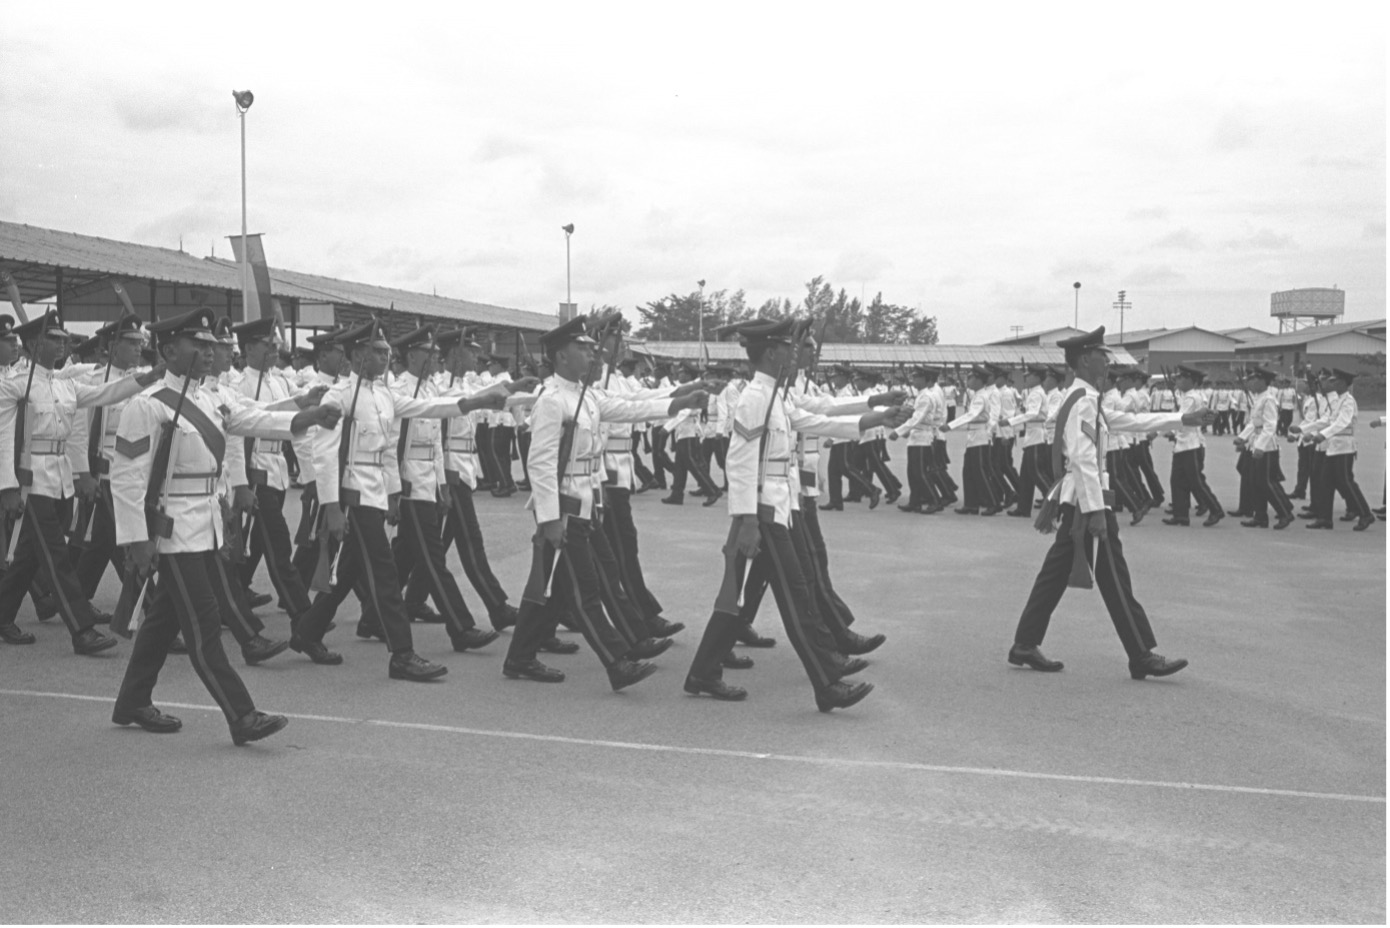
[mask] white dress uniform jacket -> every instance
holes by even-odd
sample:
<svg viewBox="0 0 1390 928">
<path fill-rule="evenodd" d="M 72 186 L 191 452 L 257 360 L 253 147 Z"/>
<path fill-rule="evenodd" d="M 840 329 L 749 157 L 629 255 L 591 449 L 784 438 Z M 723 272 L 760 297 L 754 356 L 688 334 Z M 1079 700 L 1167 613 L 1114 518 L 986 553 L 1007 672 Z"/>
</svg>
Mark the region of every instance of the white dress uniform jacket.
<svg viewBox="0 0 1390 928">
<path fill-rule="evenodd" d="M 1065 396 L 1081 391 L 1081 396 L 1070 409 L 1062 436 L 1066 471 L 1060 485 L 1060 502 L 1073 504 L 1081 512 L 1086 514 L 1107 509 L 1105 493 L 1109 488 L 1109 475 L 1104 469 L 1104 453 L 1096 450 L 1106 448 L 1106 438 L 1110 432 L 1141 432 L 1175 429 L 1181 426 L 1181 416 L 1175 413 L 1165 413 L 1140 415 L 1121 410 L 1098 410 L 1102 399 L 1094 387 L 1078 378 Z"/>
</svg>

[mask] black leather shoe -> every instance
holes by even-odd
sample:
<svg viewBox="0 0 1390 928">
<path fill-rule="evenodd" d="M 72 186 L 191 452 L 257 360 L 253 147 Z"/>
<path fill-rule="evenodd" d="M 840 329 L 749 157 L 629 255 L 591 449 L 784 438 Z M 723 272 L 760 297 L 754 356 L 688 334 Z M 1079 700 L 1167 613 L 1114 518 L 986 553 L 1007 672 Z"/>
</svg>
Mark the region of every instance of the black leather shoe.
<svg viewBox="0 0 1390 928">
<path fill-rule="evenodd" d="M 288 719 L 282 715 L 273 715 L 258 711 L 253 711 L 230 725 L 230 729 L 233 742 L 237 747 L 248 743 L 261 740 L 285 728 L 288 724 Z"/>
<path fill-rule="evenodd" d="M 749 657 L 735 653 L 731 651 L 722 658 L 721 662 L 721 666 L 728 669 L 751 669 L 754 665 L 753 659 Z"/>
<path fill-rule="evenodd" d="M 136 709 L 113 709 L 112 722 L 121 726 L 137 725 L 147 731 L 155 733 L 171 733 L 179 731 L 183 725 L 180 719 L 163 713 L 152 705 Z"/>
<path fill-rule="evenodd" d="M 843 505 L 827 504 L 822 504 L 818 508 L 823 511 L 843 511 Z"/>
<path fill-rule="evenodd" d="M 720 491 L 717 490 L 709 496 L 702 505 L 706 508 L 716 505 L 722 498 L 724 494 Z"/>
<path fill-rule="evenodd" d="M 750 626 L 745 627 L 738 632 L 735 639 L 738 643 L 748 647 L 761 648 L 773 648 L 777 643 L 775 639 L 760 635 Z"/>
<path fill-rule="evenodd" d="M 850 656 L 867 654 L 877 649 L 886 641 L 886 634 L 880 633 L 866 637 L 847 629 L 845 639 L 840 649 L 845 654 Z"/>
<path fill-rule="evenodd" d="M 1007 660 L 1011 665 L 1022 666 L 1026 665 L 1036 670 L 1046 672 L 1057 672 L 1063 670 L 1064 664 L 1059 661 L 1050 660 L 1045 657 L 1037 646 L 1030 647 L 1014 644 L 1010 649 Z"/>
<path fill-rule="evenodd" d="M 94 609 L 93 612 L 94 616 L 93 621 L 95 625 L 110 625 L 112 620 L 112 615 L 103 611 Z"/>
<path fill-rule="evenodd" d="M 691 491 L 689 495 L 693 497 L 702 497 L 706 495 L 706 491 L 702 488 L 697 488 Z"/>
<path fill-rule="evenodd" d="M 980 510 L 979 514 L 982 516 L 993 516 L 1003 511 L 1003 506 L 992 506 Z"/>
<path fill-rule="evenodd" d="M 958 508 L 953 510 L 956 514 L 963 515 L 978 515 L 980 511 L 978 508 L 966 507 Z"/>
<path fill-rule="evenodd" d="M 1031 511 L 1020 511 L 1016 509 L 1011 509 L 1007 512 L 1007 516 L 1025 518 L 1032 518 L 1032 514 Z"/>
<path fill-rule="evenodd" d="M 573 654 L 579 652 L 579 645 L 575 643 L 563 641 L 556 637 L 551 637 L 539 645 L 537 650 L 541 652 L 562 655 Z"/>
<path fill-rule="evenodd" d="M 919 505 L 904 504 L 897 507 L 900 511 L 912 513 L 920 513 L 923 511 Z"/>
<path fill-rule="evenodd" d="M 7 644 L 16 645 L 26 645 L 36 643 L 36 638 L 33 634 L 20 630 L 14 623 L 4 625 L 0 625 L 0 640 Z"/>
<path fill-rule="evenodd" d="M 388 671 L 390 678 L 418 682 L 424 682 L 437 679 L 447 674 L 448 668 L 443 665 L 428 661 L 411 650 L 397 653 L 393 653 L 389 663 Z"/>
<path fill-rule="evenodd" d="M 1190 519 L 1174 517 L 1172 518 L 1162 519 L 1162 524 L 1173 526 L 1190 526 Z"/>
<path fill-rule="evenodd" d="M 630 653 L 636 659 L 648 659 L 659 655 L 671 647 L 673 643 L 670 639 L 650 637 L 637 642 L 632 647 Z"/>
<path fill-rule="evenodd" d="M 1248 515 L 1246 512 L 1239 510 L 1232 510 L 1225 513 L 1232 517 L 1245 517 Z"/>
<path fill-rule="evenodd" d="M 499 633 L 494 630 L 485 630 L 476 627 L 467 630 L 452 639 L 453 651 L 461 652 L 485 647 L 499 638 Z"/>
<path fill-rule="evenodd" d="M 660 616 L 655 616 L 647 619 L 647 624 L 654 637 L 668 638 L 684 630 L 686 626 L 680 622 L 672 622 Z"/>
<path fill-rule="evenodd" d="M 516 607 L 509 604 L 504 604 L 494 615 L 490 616 L 491 623 L 494 629 L 500 632 L 508 628 L 515 626 L 518 618 L 518 611 Z"/>
<path fill-rule="evenodd" d="M 1222 520 L 1225 516 L 1224 512 L 1220 510 L 1215 510 L 1210 513 L 1203 523 L 1203 527 L 1212 527 Z"/>
<path fill-rule="evenodd" d="M 188 649 L 186 643 L 180 633 L 174 637 L 169 646 L 169 653 L 180 654 L 188 654 Z"/>
<path fill-rule="evenodd" d="M 313 663 L 324 665 L 340 665 L 343 661 L 342 655 L 331 651 L 321 642 L 305 642 L 292 637 L 290 641 L 291 649 L 310 658 Z"/>
<path fill-rule="evenodd" d="M 689 675 L 684 682 L 684 691 L 692 695 L 707 694 L 718 700 L 725 701 L 741 701 L 746 698 L 747 692 L 744 688 L 730 685 L 720 680 L 711 681 L 701 680 Z"/>
<path fill-rule="evenodd" d="M 564 681 L 565 677 L 563 672 L 545 665 L 537 660 L 533 659 L 525 662 L 506 661 L 503 665 L 503 675 L 513 680 L 523 678 L 546 683 L 558 683 Z"/>
<path fill-rule="evenodd" d="M 248 606 L 253 610 L 267 605 L 271 602 L 273 598 L 271 594 L 255 593 L 248 594 Z"/>
<path fill-rule="evenodd" d="M 1334 524 L 1329 520 L 1314 520 L 1305 525 L 1305 529 L 1327 530 L 1331 530 L 1334 528 Z"/>
<path fill-rule="evenodd" d="M 367 641 L 374 638 L 379 641 L 385 642 L 384 632 L 379 626 L 370 624 L 359 619 L 356 629 L 356 636 Z"/>
<path fill-rule="evenodd" d="M 863 671 L 869 666 L 869 662 L 861 658 L 856 657 L 854 658 L 849 658 L 835 664 L 834 669 L 840 678 L 848 677 Z"/>
<path fill-rule="evenodd" d="M 1374 525 L 1377 520 L 1374 516 L 1369 515 L 1361 517 L 1353 528 L 1353 531 L 1361 532 Z"/>
<path fill-rule="evenodd" d="M 118 640 L 114 637 L 102 634 L 93 628 L 88 628 L 73 637 L 73 648 L 75 653 L 81 655 L 93 655 L 114 647 L 118 644 Z"/>
<path fill-rule="evenodd" d="M 873 683 L 864 683 L 848 684 L 841 682 L 837 682 L 822 690 L 816 691 L 816 702 L 820 711 L 826 713 L 838 708 L 842 709 L 851 707 L 864 699 L 873 689 Z"/>
<path fill-rule="evenodd" d="M 1150 510 L 1150 506 L 1145 505 L 1140 507 L 1138 511 L 1134 513 L 1133 517 L 1131 521 L 1131 526 L 1136 526 L 1140 524 Z"/>
<path fill-rule="evenodd" d="M 635 662 L 627 659 L 619 661 L 612 667 L 608 671 L 611 687 L 616 692 L 634 684 L 652 675 L 657 669 L 655 665 L 639 661 Z"/>
<path fill-rule="evenodd" d="M 1339 518 L 1339 521 L 1344 522 L 1353 522 L 1358 520 L 1358 516 L 1352 513 L 1348 512 Z"/>
<path fill-rule="evenodd" d="M 1147 676 L 1163 677 L 1173 674 L 1188 666 L 1188 661 L 1184 659 L 1171 660 L 1150 651 L 1146 656 L 1137 661 L 1132 661 L 1128 664 L 1132 680 L 1142 680 Z"/>
<path fill-rule="evenodd" d="M 242 652 L 246 663 L 253 666 L 276 656 L 286 650 L 289 646 L 289 641 L 283 640 L 272 641 L 257 634 L 252 640 L 242 647 Z"/>
<path fill-rule="evenodd" d="M 1291 514 L 1278 517 L 1277 518 L 1273 527 L 1274 530 L 1282 530 L 1286 528 L 1295 521 L 1295 517 Z"/>
<path fill-rule="evenodd" d="M 894 491 L 886 493 L 884 497 L 884 502 L 887 504 L 893 504 L 901 497 L 901 490 L 894 490 Z"/>
<path fill-rule="evenodd" d="M 872 488 L 869 495 L 869 509 L 872 510 L 878 506 L 883 497 L 882 491 L 876 488 Z"/>
<path fill-rule="evenodd" d="M 445 620 L 425 603 L 417 603 L 415 604 L 407 604 L 407 612 L 408 618 L 414 621 L 431 624 L 440 624 Z"/>
<path fill-rule="evenodd" d="M 1249 519 L 1243 521 L 1240 523 L 1242 527 L 1251 528 L 1268 528 L 1269 526 L 1268 522 L 1255 519 Z"/>
<path fill-rule="evenodd" d="M 668 496 L 661 499 L 662 504 L 677 505 L 683 505 L 683 497 Z"/>
</svg>

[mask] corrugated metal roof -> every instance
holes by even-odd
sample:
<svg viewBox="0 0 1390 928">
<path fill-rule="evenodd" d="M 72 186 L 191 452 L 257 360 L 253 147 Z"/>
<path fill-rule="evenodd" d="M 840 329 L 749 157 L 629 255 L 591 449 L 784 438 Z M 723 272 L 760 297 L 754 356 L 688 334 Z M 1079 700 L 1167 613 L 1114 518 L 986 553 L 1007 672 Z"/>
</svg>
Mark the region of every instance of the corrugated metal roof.
<svg viewBox="0 0 1390 928">
<path fill-rule="evenodd" d="M 1004 346 L 865 344 L 828 343 L 822 348 L 821 362 L 855 364 L 868 367 L 891 367 L 921 364 L 948 366 L 987 363 L 1013 367 L 1032 364 L 1060 364 L 1064 362 L 1064 351 L 1056 346 Z M 645 352 L 658 357 L 680 360 L 699 361 L 701 357 L 699 341 L 649 341 L 643 347 Z M 723 361 L 746 359 L 746 352 L 735 342 L 706 342 L 710 360 Z M 1126 350 L 1119 349 L 1114 351 L 1120 363 L 1135 364 L 1135 359 Z"/>
<path fill-rule="evenodd" d="M 1010 345 L 1037 339 L 1042 339 L 1049 336 L 1057 336 L 1061 338 L 1068 338 L 1078 335 L 1085 334 L 1086 330 L 1082 330 L 1071 326 L 1062 326 L 1034 332 L 1022 334 L 1005 339 L 998 340 L 987 343 L 993 345 Z M 1059 338 L 1051 338 L 1049 343 L 1055 343 Z"/>
<path fill-rule="evenodd" d="M 1308 327 L 1297 331 L 1246 342 L 1237 346 L 1236 352 L 1243 353 L 1298 346 L 1340 334 L 1362 330 L 1377 324 L 1383 324 L 1386 320 L 1380 319 Z"/>
<path fill-rule="evenodd" d="M 1249 341 L 1258 338 L 1266 338 L 1271 337 L 1273 333 L 1253 327 L 1247 326 L 1218 330 L 1218 334 L 1238 339 L 1241 341 Z"/>
<path fill-rule="evenodd" d="M 239 292 L 241 287 L 239 265 L 227 259 L 195 257 L 180 251 L 0 221 L 0 265 L 17 276 L 25 302 L 36 302 L 53 297 L 52 268 L 57 267 L 89 276 L 145 280 Z M 558 323 L 555 314 L 533 312 L 338 279 L 271 267 L 272 291 L 276 298 L 353 305 L 386 311 L 394 303 L 397 312 L 531 331 L 546 331 Z"/>
</svg>

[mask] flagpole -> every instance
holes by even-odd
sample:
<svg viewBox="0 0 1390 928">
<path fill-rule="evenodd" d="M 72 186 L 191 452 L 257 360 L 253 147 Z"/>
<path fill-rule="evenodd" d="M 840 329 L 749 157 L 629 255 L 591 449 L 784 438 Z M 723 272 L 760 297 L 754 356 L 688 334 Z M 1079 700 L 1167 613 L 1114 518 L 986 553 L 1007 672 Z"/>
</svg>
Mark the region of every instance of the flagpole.
<svg viewBox="0 0 1390 928">
<path fill-rule="evenodd" d="M 259 318 L 258 307 L 253 311 L 250 299 L 250 273 L 248 241 L 246 163 L 246 135 L 245 116 L 254 98 L 250 91 L 239 92 L 234 90 L 233 94 L 240 123 L 241 215 L 241 281 L 243 316 L 243 323 Z"/>
</svg>

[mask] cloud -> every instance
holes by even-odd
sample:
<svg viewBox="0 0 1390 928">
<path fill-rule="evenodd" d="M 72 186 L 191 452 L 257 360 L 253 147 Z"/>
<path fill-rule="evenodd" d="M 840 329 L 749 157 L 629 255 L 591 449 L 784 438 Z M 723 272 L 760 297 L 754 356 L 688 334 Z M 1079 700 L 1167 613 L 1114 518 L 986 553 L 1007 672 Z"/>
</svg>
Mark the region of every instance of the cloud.
<svg viewBox="0 0 1390 928">
<path fill-rule="evenodd" d="M 938 285 L 944 287 L 955 287 L 963 285 L 967 282 L 967 276 L 957 273 L 944 276 L 938 280 Z"/>
<path fill-rule="evenodd" d="M 578 171 L 553 160 L 548 160 L 543 167 L 539 190 L 542 196 L 548 200 L 568 202 L 592 202 L 601 199 L 606 191 L 606 186 L 602 179 L 594 173 Z"/>
<path fill-rule="evenodd" d="M 1138 208 L 1130 210 L 1126 217 L 1130 221 L 1159 221 L 1167 219 L 1169 215 L 1169 210 L 1164 207 L 1154 206 L 1156 207 L 1148 207 Z"/>
<path fill-rule="evenodd" d="M 892 261 L 885 256 L 877 253 L 865 251 L 845 252 L 839 258 L 831 275 L 832 280 L 859 282 L 867 282 L 877 279 L 882 272 L 892 267 Z"/>
<path fill-rule="evenodd" d="M 480 163 L 489 163 L 530 154 L 534 150 L 532 145 L 524 140 L 498 135 L 494 135 L 483 140 L 475 151 L 473 157 L 474 161 Z"/>
<path fill-rule="evenodd" d="M 1224 244 L 1226 248 L 1234 250 L 1279 251 L 1295 250 L 1297 246 L 1291 235 L 1277 233 L 1268 228 L 1262 228 L 1244 236 L 1227 240 Z"/>
<path fill-rule="evenodd" d="M 137 226 L 130 233 L 132 239 L 164 247 L 175 247 L 181 236 L 185 239 L 185 244 L 197 248 L 210 236 L 224 243 L 226 253 L 230 254 L 230 243 L 226 243 L 224 229 L 226 213 L 225 208 L 206 203 L 193 203 Z"/>
<path fill-rule="evenodd" d="M 1375 166 L 1371 161 L 1364 159 L 1340 156 L 1331 156 L 1315 154 L 1304 159 L 1301 163 L 1303 166 L 1316 169 L 1323 168 L 1354 171 L 1369 170 Z"/>
<path fill-rule="evenodd" d="M 1243 110 L 1233 109 L 1223 114 L 1218 120 L 1211 139 L 1212 149 L 1219 151 L 1231 151 L 1247 149 L 1253 146 L 1258 129 Z"/>
<path fill-rule="evenodd" d="M 124 127 L 137 134 L 159 133 L 177 130 L 201 134 L 211 129 L 210 112 L 205 101 L 187 94 L 169 95 L 141 90 L 125 90 L 112 102 L 117 116 Z"/>
<path fill-rule="evenodd" d="M 1184 227 L 1159 238 L 1151 243 L 1150 247 L 1157 248 L 1167 248 L 1194 251 L 1205 248 L 1199 237 L 1189 229 Z"/>
<path fill-rule="evenodd" d="M 438 255 L 428 255 L 409 245 L 395 245 L 363 256 L 359 262 L 361 266 L 370 267 L 383 273 L 389 284 L 429 289 L 419 282 L 437 274 L 449 264 Z"/>
<path fill-rule="evenodd" d="M 1386 221 L 1370 222 L 1366 223 L 1363 229 L 1362 237 L 1366 239 L 1375 240 L 1383 240 L 1386 236 Z"/>
<path fill-rule="evenodd" d="M 1054 278 L 1078 280 L 1090 276 L 1096 276 L 1108 274 L 1113 267 L 1108 263 L 1092 261 L 1084 259 L 1063 259 L 1055 263 L 1050 274 Z"/>
<path fill-rule="evenodd" d="M 1152 286 L 1182 282 L 1186 277 L 1166 263 L 1161 265 L 1142 265 L 1134 269 L 1125 276 L 1125 281 L 1128 286 Z"/>
</svg>

